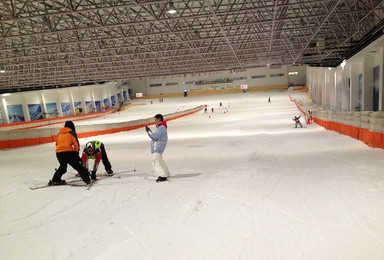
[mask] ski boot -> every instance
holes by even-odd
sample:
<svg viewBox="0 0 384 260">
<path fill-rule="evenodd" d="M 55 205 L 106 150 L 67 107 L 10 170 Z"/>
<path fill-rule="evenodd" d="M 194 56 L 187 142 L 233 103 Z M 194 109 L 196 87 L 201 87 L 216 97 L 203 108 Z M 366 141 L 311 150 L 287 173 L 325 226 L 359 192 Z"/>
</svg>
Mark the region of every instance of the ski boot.
<svg viewBox="0 0 384 260">
<path fill-rule="evenodd" d="M 91 173 L 91 180 L 94 181 L 97 179 L 96 174 L 95 170 L 94 172 L 93 170 Z"/>
<path fill-rule="evenodd" d="M 164 182 L 168 180 L 167 177 L 162 177 L 160 175 L 156 181 L 157 183 L 162 182 Z"/>
<path fill-rule="evenodd" d="M 65 185 L 67 184 L 65 180 L 54 181 L 50 180 L 49 180 L 48 184 L 49 186 L 58 185 Z"/>
</svg>

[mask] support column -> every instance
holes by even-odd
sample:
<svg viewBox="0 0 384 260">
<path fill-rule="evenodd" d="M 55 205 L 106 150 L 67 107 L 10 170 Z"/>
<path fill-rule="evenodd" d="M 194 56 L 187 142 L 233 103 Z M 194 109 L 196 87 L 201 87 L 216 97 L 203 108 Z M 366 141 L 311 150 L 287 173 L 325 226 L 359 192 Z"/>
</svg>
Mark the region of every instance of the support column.
<svg viewBox="0 0 384 260">
<path fill-rule="evenodd" d="M 326 98 L 327 88 L 325 82 L 326 82 L 325 78 L 325 74 L 323 68 L 319 68 L 318 71 L 318 91 L 319 99 L 323 108 L 327 108 Z"/>
<path fill-rule="evenodd" d="M 57 112 L 60 114 L 57 116 L 62 117 L 63 115 L 62 107 L 61 105 L 62 101 L 61 97 L 63 93 L 64 90 L 60 89 L 59 88 L 56 92 L 57 99 L 56 97 L 57 103 L 56 101 L 57 107 Z"/>
<path fill-rule="evenodd" d="M 363 92 L 362 93 L 362 110 L 365 111 L 372 111 L 373 109 L 373 58 L 371 57 L 366 57 L 363 59 L 362 66 L 363 75 L 362 88 Z"/>
<path fill-rule="evenodd" d="M 7 103 L 5 98 L 2 98 L 1 106 L 1 110 L 3 121 L 4 124 L 8 124 L 10 123 L 9 116 L 7 108 Z"/>
<path fill-rule="evenodd" d="M 92 107 L 90 111 L 90 113 L 97 112 L 96 105 L 95 100 L 96 102 L 94 91 L 94 89 L 92 89 L 91 94 L 91 99 Z"/>
<path fill-rule="evenodd" d="M 71 90 L 67 90 L 69 91 L 69 102 L 70 106 L 69 115 L 76 115 L 75 111 L 75 107 L 74 103 L 73 94 Z"/>
<path fill-rule="evenodd" d="M 335 74 L 335 70 L 329 69 L 327 69 L 325 73 L 326 73 L 327 77 L 326 78 L 326 83 L 328 92 L 327 95 L 327 100 L 328 108 L 335 109 L 336 107 L 336 93 Z"/>
<path fill-rule="evenodd" d="M 43 118 L 47 118 L 46 104 L 45 99 L 44 92 L 42 91 L 40 91 L 38 95 L 39 99 L 39 102 L 41 105 L 42 112 Z"/>
<path fill-rule="evenodd" d="M 331 108 L 330 99 L 331 93 L 330 72 L 328 69 L 322 69 L 324 81 L 324 83 L 323 85 L 325 90 L 324 94 L 323 103 L 326 109 L 327 107 L 327 109 Z"/>
<path fill-rule="evenodd" d="M 359 93 L 359 89 L 361 82 L 361 80 L 363 80 L 359 78 L 363 76 L 362 75 L 359 64 L 351 64 L 350 69 L 350 110 L 352 111 L 356 111 L 360 110 L 360 103 L 361 93 Z"/>
<path fill-rule="evenodd" d="M 384 47 L 380 47 L 379 56 L 379 78 L 379 109 L 380 111 L 384 111 L 384 78 L 383 80 L 384 74 Z"/>
<path fill-rule="evenodd" d="M 20 96 L 22 96 L 22 102 L 21 102 L 22 104 L 23 112 L 25 120 L 25 122 L 30 121 L 31 121 L 31 119 L 29 111 L 28 104 L 26 103 L 24 93 Z"/>
<path fill-rule="evenodd" d="M 344 110 L 342 105 L 343 103 L 343 96 L 342 92 L 343 90 L 342 73 L 340 70 L 336 70 L 338 71 L 335 71 L 335 106 L 336 110 Z"/>
</svg>

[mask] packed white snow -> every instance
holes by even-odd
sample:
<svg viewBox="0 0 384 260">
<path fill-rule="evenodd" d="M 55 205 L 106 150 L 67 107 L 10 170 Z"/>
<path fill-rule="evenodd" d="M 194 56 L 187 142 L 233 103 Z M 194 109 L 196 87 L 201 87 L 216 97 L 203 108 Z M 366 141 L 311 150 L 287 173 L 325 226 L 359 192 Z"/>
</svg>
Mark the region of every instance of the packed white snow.
<svg viewBox="0 0 384 260">
<path fill-rule="evenodd" d="M 207 104 L 207 114 L 203 110 L 192 115 L 167 122 L 169 141 L 163 157 L 173 175 L 168 183 L 156 183 L 152 171 L 150 148 L 150 140 L 144 129 L 80 139 L 82 148 L 87 141 L 98 140 L 103 141 L 115 172 L 137 170 L 99 180 L 89 191 L 84 187 L 62 186 L 30 191 L 29 187 L 49 180 L 58 166 L 54 143 L 0 151 L 0 250 L 2 259 L 115 259 L 198 260 L 255 259 L 265 260 L 288 259 L 346 259 L 384 259 L 384 153 L 382 149 L 374 149 L 355 139 L 324 129 L 316 124 L 306 125 L 302 115 L 303 128 L 294 128 L 293 116 L 300 114 L 294 103 L 290 102 L 287 91 L 262 91 L 245 93 L 165 98 L 163 104 L 155 100 L 137 100 L 133 102 L 145 104 L 112 115 L 86 121 L 75 121 L 75 125 L 106 123 L 152 117 L 159 112 L 165 114 Z M 293 98 L 306 99 L 304 92 L 290 93 Z M 73 178 L 73 169 L 69 167 L 63 178 Z M 101 163 L 98 172 L 106 172 Z M 271 103 L 267 102 L 270 95 Z"/>
</svg>

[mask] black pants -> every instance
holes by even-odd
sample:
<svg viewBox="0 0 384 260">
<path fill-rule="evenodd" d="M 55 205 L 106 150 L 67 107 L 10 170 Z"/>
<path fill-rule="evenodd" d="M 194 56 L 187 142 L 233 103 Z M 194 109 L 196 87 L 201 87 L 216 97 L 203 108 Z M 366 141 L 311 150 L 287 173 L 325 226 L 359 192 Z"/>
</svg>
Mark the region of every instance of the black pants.
<svg viewBox="0 0 384 260">
<path fill-rule="evenodd" d="M 86 168 L 82 165 L 81 160 L 77 152 L 62 152 L 60 153 L 56 153 L 56 156 L 60 164 L 59 168 L 56 171 L 52 179 L 53 182 L 57 182 L 61 180 L 62 175 L 66 173 L 67 171 L 67 167 L 68 163 L 70 165 L 78 172 L 82 179 L 85 183 L 89 183 L 90 179 Z"/>
<path fill-rule="evenodd" d="M 111 170 L 112 167 L 110 163 L 105 149 L 104 144 L 101 144 L 100 149 L 101 149 L 102 157 L 102 161 L 106 171 Z"/>
</svg>

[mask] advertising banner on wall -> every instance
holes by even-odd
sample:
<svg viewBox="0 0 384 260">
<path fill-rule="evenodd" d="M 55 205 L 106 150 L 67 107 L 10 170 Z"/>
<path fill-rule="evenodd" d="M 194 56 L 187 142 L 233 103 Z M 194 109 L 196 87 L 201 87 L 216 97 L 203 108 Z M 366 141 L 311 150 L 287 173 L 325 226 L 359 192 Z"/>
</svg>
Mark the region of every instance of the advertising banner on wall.
<svg viewBox="0 0 384 260">
<path fill-rule="evenodd" d="M 77 115 L 82 113 L 83 111 L 82 112 L 81 102 L 74 102 L 75 110 L 75 114 Z"/>
<path fill-rule="evenodd" d="M 28 104 L 28 108 L 31 121 L 36 120 L 43 119 L 43 116 L 42 111 L 41 104 Z"/>
<path fill-rule="evenodd" d="M 115 96 L 111 96 L 111 106 L 114 107 L 115 105 Z"/>
<path fill-rule="evenodd" d="M 101 101 L 95 101 L 96 112 L 97 110 L 98 112 L 101 111 Z"/>
<path fill-rule="evenodd" d="M 104 106 L 104 110 L 105 110 L 109 109 L 110 105 L 109 104 L 109 99 L 107 98 L 103 100 Z"/>
<path fill-rule="evenodd" d="M 8 114 L 10 122 L 11 123 L 19 122 L 23 122 L 25 121 L 25 117 L 24 117 L 22 105 L 21 104 L 19 105 L 7 105 Z"/>
<path fill-rule="evenodd" d="M 117 98 L 119 103 L 122 102 L 121 95 L 121 93 L 117 93 Z"/>
<path fill-rule="evenodd" d="M 46 106 L 46 118 L 51 118 L 58 117 L 59 114 L 57 110 L 57 104 L 55 103 L 47 103 Z"/>
<path fill-rule="evenodd" d="M 93 106 L 91 101 L 85 101 L 85 105 L 86 113 L 90 113 L 93 112 Z"/>
<path fill-rule="evenodd" d="M 61 105 L 63 116 L 73 115 L 71 114 L 73 114 L 71 110 L 70 104 L 67 102 L 63 102 L 65 103 L 61 103 Z"/>
</svg>

